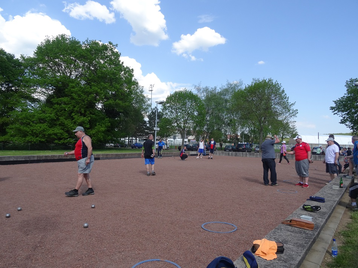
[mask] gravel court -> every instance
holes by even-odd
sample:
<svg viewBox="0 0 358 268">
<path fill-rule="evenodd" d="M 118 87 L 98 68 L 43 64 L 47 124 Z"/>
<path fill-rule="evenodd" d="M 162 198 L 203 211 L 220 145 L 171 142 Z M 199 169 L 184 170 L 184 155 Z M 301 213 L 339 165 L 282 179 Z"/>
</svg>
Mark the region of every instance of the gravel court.
<svg viewBox="0 0 358 268">
<path fill-rule="evenodd" d="M 100 160 L 95 162 L 91 175 L 95 192 L 94 196 L 67 198 L 63 193 L 75 187 L 77 167 L 76 162 L 31 164 L 0 166 L 0 209 L 1 213 L 0 224 L 1 243 L 0 248 L 0 267 L 131 267 L 142 261 L 150 259 L 160 259 L 172 261 L 182 267 L 206 267 L 214 257 L 222 255 L 235 260 L 246 250 L 251 247 L 253 240 L 261 239 L 305 202 L 308 197 L 323 187 L 328 180 L 323 162 L 315 161 L 310 167 L 310 187 L 306 189 L 296 186 L 297 178 L 294 168 L 294 161 L 289 165 L 285 163 L 277 166 L 279 187 L 263 186 L 262 175 L 262 164 L 260 158 L 221 156 L 214 156 L 213 160 L 205 158 L 199 159 L 191 155 L 185 162 L 176 157 L 166 157 L 156 160 L 155 170 L 158 175 L 147 177 L 143 159 Z M 208 232 L 201 228 L 202 224 L 214 221 L 226 222 L 237 226 L 237 231 L 230 233 L 220 233 Z M 227 232 L 232 230 L 232 226 L 221 224 L 205 225 L 216 231 Z M 155 267 L 174 267 L 168 263 L 149 262 L 136 267 L 142 268 Z M 79 190 L 80 194 L 86 190 L 86 185 Z M 83 228 L 83 223 L 89 223 L 89 228 Z M 5 217 L 5 213 L 11 213 L 10 219 Z M 17 211 L 18 206 L 22 207 L 22 211 Z"/>
</svg>

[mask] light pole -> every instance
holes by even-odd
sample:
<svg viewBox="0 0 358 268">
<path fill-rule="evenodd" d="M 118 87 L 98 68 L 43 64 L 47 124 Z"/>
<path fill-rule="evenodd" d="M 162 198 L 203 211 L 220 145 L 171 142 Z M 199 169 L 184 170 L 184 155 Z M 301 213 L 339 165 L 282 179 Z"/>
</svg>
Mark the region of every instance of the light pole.
<svg viewBox="0 0 358 268">
<path fill-rule="evenodd" d="M 154 132 L 155 130 L 154 141 L 156 145 L 156 140 L 157 132 L 159 129 L 157 126 L 157 116 L 158 108 L 158 104 L 162 104 L 165 102 L 163 101 L 156 101 L 156 107 L 155 112 L 156 110 L 155 115 L 156 115 L 155 119 L 155 123 Z"/>
<path fill-rule="evenodd" d="M 150 84 L 150 90 L 149 90 L 151 93 L 151 111 L 152 109 L 152 95 L 154 84 Z"/>
</svg>

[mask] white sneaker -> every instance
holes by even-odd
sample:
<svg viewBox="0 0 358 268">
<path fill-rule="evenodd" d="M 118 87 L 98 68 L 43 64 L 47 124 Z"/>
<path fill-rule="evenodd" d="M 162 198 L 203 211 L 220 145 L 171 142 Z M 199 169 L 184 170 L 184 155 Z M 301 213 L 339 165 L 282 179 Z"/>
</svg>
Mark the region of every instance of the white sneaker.
<svg viewBox="0 0 358 268">
<path fill-rule="evenodd" d="M 198 159 L 199 157 L 200 156 L 195 157 Z"/>
</svg>

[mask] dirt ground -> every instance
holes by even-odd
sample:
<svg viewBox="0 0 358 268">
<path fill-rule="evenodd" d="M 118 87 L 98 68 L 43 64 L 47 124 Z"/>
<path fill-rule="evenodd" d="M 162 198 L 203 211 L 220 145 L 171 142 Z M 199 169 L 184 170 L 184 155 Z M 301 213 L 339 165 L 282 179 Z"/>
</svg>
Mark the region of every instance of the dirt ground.
<svg viewBox="0 0 358 268">
<path fill-rule="evenodd" d="M 262 166 L 260 158 L 217 156 L 212 160 L 205 158 L 199 160 L 192 156 L 183 162 L 177 157 L 166 157 L 156 160 L 155 168 L 157 175 L 147 177 L 143 159 L 100 160 L 95 162 L 91 175 L 96 195 L 67 198 L 63 193 L 73 188 L 76 182 L 77 166 L 75 162 L 31 164 L 0 166 L 0 267 L 132 267 L 145 268 L 175 267 L 167 262 L 149 262 L 137 264 L 146 260 L 158 259 L 171 261 L 181 267 L 206 267 L 216 256 L 225 256 L 235 260 L 246 250 L 251 247 L 253 240 L 261 239 L 305 202 L 307 198 L 321 189 L 328 180 L 322 162 L 315 161 L 310 167 L 310 187 L 306 189 L 293 185 L 298 181 L 294 168 L 294 163 L 277 165 L 278 180 L 279 186 L 264 186 L 262 178 Z M 204 223 L 206 228 L 215 232 L 210 232 L 201 228 Z M 89 228 L 83 228 L 83 223 L 88 223 Z M 12 214 L 9 219 L 4 216 L 8 213 Z M 80 194 L 87 189 L 83 185 Z M 17 211 L 17 207 L 22 207 L 22 211 Z M 209 223 L 217 221 L 225 223 Z"/>
</svg>

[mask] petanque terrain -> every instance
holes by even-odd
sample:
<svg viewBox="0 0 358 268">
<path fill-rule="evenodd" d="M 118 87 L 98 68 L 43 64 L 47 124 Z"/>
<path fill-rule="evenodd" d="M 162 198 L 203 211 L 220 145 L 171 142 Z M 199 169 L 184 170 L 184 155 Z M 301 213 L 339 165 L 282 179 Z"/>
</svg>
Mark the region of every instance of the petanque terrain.
<svg viewBox="0 0 358 268">
<path fill-rule="evenodd" d="M 245 250 L 250 249 L 254 240 L 261 239 L 305 202 L 308 197 L 315 194 L 328 182 L 324 163 L 317 161 L 310 165 L 310 188 L 304 189 L 295 185 L 298 179 L 294 167 L 294 159 L 289 166 L 285 161 L 277 166 L 278 186 L 264 186 L 262 178 L 262 164 L 260 158 L 246 157 L 215 156 L 212 160 L 205 158 L 200 159 L 190 156 L 185 162 L 176 157 L 166 157 L 156 160 L 155 170 L 157 175 L 148 177 L 145 170 L 144 160 L 139 158 L 95 161 L 91 177 L 96 195 L 67 198 L 64 193 L 74 187 L 77 176 L 77 162 L 67 162 L 9 165 L 0 165 L 0 241 L 0 267 L 117 267 L 130 268 L 143 261 L 155 259 L 168 260 L 183 268 L 192 267 L 196 268 L 205 267 L 217 256 L 226 256 L 235 261 Z M 157 267 L 176 267 L 168 262 L 147 262 L 135 266 L 139 268 Z M 84 184 L 78 193 L 83 193 L 87 189 Z M 11 214 L 10 218 L 6 218 L 5 214 Z M 84 228 L 84 223 L 88 223 L 88 228 Z"/>
</svg>

